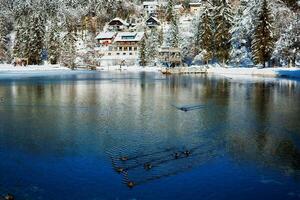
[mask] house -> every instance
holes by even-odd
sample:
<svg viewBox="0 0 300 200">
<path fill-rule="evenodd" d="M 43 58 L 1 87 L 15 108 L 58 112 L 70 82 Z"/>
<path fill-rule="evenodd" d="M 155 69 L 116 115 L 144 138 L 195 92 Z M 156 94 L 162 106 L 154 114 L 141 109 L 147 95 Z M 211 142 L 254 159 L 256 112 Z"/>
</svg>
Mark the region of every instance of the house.
<svg viewBox="0 0 300 200">
<path fill-rule="evenodd" d="M 146 26 L 149 26 L 147 27 L 152 28 L 160 26 L 161 23 L 160 22 L 156 17 L 150 16 L 152 17 L 149 17 L 146 21 Z"/>
<path fill-rule="evenodd" d="M 100 32 L 96 37 L 97 42 L 97 46 L 107 46 L 112 44 L 114 39 L 116 35 L 116 33 L 114 32 Z"/>
<path fill-rule="evenodd" d="M 124 64 L 127 65 L 134 65 L 138 63 L 139 57 L 139 45 L 142 40 L 144 36 L 144 32 L 119 32 L 115 37 L 112 44 L 110 45 L 105 49 L 101 49 L 98 53 L 100 57 L 100 64 L 108 66 Z"/>
<path fill-rule="evenodd" d="M 115 18 L 109 22 L 108 25 L 108 29 L 112 31 L 112 30 L 117 31 L 121 31 L 129 27 L 129 24 L 125 21 L 119 18 Z"/>
<path fill-rule="evenodd" d="M 156 1 L 145 1 L 144 3 L 143 1 L 143 6 L 144 14 L 147 16 L 156 16 L 157 12 L 159 8 L 159 3 Z"/>
<path fill-rule="evenodd" d="M 199 3 L 190 3 L 189 5 L 190 9 L 190 13 L 194 14 L 198 14 L 203 4 L 204 3 L 197 2 Z"/>
<path fill-rule="evenodd" d="M 159 51 L 159 62 L 168 67 L 174 67 L 182 65 L 182 61 L 181 52 L 179 48 L 165 47 L 161 47 Z"/>
</svg>

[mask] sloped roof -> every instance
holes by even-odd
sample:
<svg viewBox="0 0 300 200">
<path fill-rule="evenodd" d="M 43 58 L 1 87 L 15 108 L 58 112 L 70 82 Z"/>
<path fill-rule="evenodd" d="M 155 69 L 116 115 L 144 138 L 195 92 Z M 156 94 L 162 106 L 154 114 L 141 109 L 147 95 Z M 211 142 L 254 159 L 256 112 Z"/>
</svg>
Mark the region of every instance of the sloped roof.
<svg viewBox="0 0 300 200">
<path fill-rule="evenodd" d="M 111 39 L 117 34 L 114 32 L 100 32 L 96 37 L 96 39 Z"/>
<path fill-rule="evenodd" d="M 151 18 L 157 22 L 159 25 L 160 23 L 160 22 L 158 18 L 152 16 L 148 18 L 146 22 L 150 20 Z"/>
<path fill-rule="evenodd" d="M 117 42 L 129 41 L 138 42 L 142 40 L 144 35 L 144 32 L 119 32 L 116 37 L 114 41 Z"/>
<path fill-rule="evenodd" d="M 122 23 L 124 25 L 128 25 L 128 23 L 122 19 L 120 18 L 115 18 L 108 23 L 111 24 L 113 22 L 118 21 Z"/>
</svg>

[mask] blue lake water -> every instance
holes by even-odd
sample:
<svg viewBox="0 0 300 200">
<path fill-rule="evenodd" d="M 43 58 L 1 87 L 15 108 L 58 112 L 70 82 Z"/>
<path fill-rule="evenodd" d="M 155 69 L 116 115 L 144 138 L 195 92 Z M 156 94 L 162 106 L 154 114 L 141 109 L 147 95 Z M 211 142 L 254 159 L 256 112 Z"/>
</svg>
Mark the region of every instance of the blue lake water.
<svg viewBox="0 0 300 200">
<path fill-rule="evenodd" d="M 0 196 L 11 192 L 17 199 L 73 200 L 120 199 L 198 199 L 204 200 L 223 199 L 300 199 L 300 80 L 252 78 L 245 79 L 198 75 L 166 76 L 156 73 L 102 72 L 75 73 L 69 74 L 52 74 L 48 76 L 35 75 L 23 77 L 17 76 L 0 76 Z"/>
</svg>

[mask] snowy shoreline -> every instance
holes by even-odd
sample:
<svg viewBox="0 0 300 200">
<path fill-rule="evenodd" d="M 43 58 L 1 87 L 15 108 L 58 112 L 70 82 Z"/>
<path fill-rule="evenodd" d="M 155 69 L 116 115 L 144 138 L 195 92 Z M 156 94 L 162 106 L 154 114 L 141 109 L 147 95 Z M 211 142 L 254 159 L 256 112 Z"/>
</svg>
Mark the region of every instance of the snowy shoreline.
<svg viewBox="0 0 300 200">
<path fill-rule="evenodd" d="M 263 68 L 263 69 L 255 67 L 251 68 L 241 68 L 225 67 L 227 68 L 216 66 L 208 66 L 207 73 L 215 75 L 224 75 L 229 77 L 232 76 L 243 76 L 247 75 L 248 76 L 259 77 L 296 78 L 300 78 L 300 68 L 282 68 L 284 67 L 276 68 Z M 9 65 L 0 64 L 0 76 L 12 76 L 16 75 L 21 76 L 23 75 L 26 76 L 29 74 L 40 74 L 45 76 L 49 74 L 57 74 L 64 73 L 62 74 L 86 72 L 89 70 L 79 68 L 76 70 L 72 70 L 68 68 L 57 65 L 47 65 L 35 66 L 19 67 L 21 66 L 16 67 Z M 159 73 L 163 69 L 160 67 L 155 67 L 127 66 L 123 67 L 117 66 L 109 66 L 105 67 L 98 67 L 97 70 L 98 72 L 105 71 L 143 72 L 154 72 Z M 198 68 L 202 68 L 205 66 L 192 66 L 195 68 L 200 67 Z"/>
<path fill-rule="evenodd" d="M 300 78 L 300 68 L 282 68 L 284 67 L 276 68 L 259 68 L 255 67 L 251 68 L 231 68 L 213 67 L 209 67 L 207 71 L 209 74 L 226 75 L 231 76 L 229 75 L 240 76 L 246 75 L 255 77 L 259 76 L 260 77 L 268 77 L 287 78 Z"/>
</svg>

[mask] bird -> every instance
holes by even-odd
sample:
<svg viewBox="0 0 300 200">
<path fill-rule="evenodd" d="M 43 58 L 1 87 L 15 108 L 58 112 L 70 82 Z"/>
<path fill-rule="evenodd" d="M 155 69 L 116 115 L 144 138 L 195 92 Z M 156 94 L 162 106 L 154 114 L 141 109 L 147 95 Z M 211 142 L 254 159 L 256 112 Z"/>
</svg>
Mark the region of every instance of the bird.
<svg viewBox="0 0 300 200">
<path fill-rule="evenodd" d="M 128 157 L 124 156 L 119 159 L 122 161 L 128 161 Z"/>
<path fill-rule="evenodd" d="M 181 156 L 180 155 L 177 151 L 174 156 L 176 160 L 177 159 Z"/>
<path fill-rule="evenodd" d="M 151 163 L 148 163 L 144 164 L 144 166 L 145 170 L 149 170 L 153 167 Z"/>
<path fill-rule="evenodd" d="M 120 167 L 117 167 L 116 170 L 119 174 L 120 173 L 124 172 L 124 169 Z"/>
<path fill-rule="evenodd" d="M 132 181 L 128 181 L 127 184 L 127 185 L 129 188 L 133 188 L 135 185 L 136 184 Z"/>
</svg>

